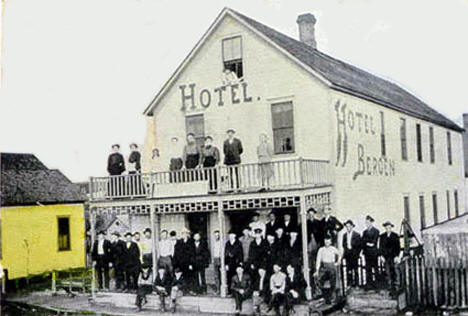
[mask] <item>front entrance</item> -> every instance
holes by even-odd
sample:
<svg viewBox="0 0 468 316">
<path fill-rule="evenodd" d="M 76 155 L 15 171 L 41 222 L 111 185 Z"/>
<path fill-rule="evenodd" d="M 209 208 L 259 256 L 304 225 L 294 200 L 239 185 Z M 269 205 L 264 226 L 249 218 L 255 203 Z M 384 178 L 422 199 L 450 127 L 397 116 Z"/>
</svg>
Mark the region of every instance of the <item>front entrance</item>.
<svg viewBox="0 0 468 316">
<path fill-rule="evenodd" d="M 188 223 L 188 228 L 191 232 L 192 235 L 197 232 L 200 233 L 202 238 L 206 240 L 207 240 L 209 223 L 209 213 L 205 212 L 202 212 L 198 213 L 190 213 L 186 215 L 186 219 Z"/>
</svg>

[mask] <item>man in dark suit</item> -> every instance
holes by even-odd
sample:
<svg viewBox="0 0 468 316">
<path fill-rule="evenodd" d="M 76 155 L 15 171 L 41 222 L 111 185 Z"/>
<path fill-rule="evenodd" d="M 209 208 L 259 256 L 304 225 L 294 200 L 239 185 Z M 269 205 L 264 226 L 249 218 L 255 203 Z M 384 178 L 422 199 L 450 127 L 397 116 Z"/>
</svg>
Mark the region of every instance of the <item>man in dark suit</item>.
<svg viewBox="0 0 468 316">
<path fill-rule="evenodd" d="M 246 273 L 244 273 L 244 269 L 242 264 L 239 264 L 236 270 L 236 274 L 232 277 L 230 289 L 235 299 L 236 306 L 236 310 L 235 312 L 237 316 L 239 316 L 242 310 L 242 302 L 249 298 L 251 294 L 251 281 L 250 276 Z"/>
<path fill-rule="evenodd" d="M 309 239 L 308 241 L 310 242 L 310 235 L 313 234 L 315 241 L 317 244 L 318 248 L 322 247 L 324 244 L 325 235 L 326 235 L 324 220 L 323 218 L 318 218 L 319 214 L 318 216 L 316 209 L 310 208 L 308 214 L 309 214 L 309 218 L 307 222 L 307 228 Z"/>
<path fill-rule="evenodd" d="M 161 312 L 166 312 L 165 298 L 171 294 L 171 290 L 172 282 L 171 276 L 166 271 L 164 266 L 159 266 L 158 271 L 155 277 L 154 286 L 155 291 L 158 295 L 160 300 L 160 308 Z"/>
<path fill-rule="evenodd" d="M 366 225 L 366 229 L 362 232 L 362 245 L 363 253 L 365 258 L 366 270 L 366 289 L 371 289 L 375 287 L 377 279 L 378 267 L 378 250 L 377 246 L 380 233 L 378 229 L 373 226 L 374 220 L 370 215 L 367 215 L 365 221 Z"/>
<path fill-rule="evenodd" d="M 269 306 L 270 295 L 269 286 L 269 278 L 264 267 L 260 267 L 258 270 L 258 275 L 253 278 L 253 287 L 252 285 L 253 291 L 253 307 L 255 315 L 260 315 L 260 307 L 262 302 Z"/>
<path fill-rule="evenodd" d="M 250 243 L 249 252 L 249 270 L 252 275 L 257 275 L 258 271 L 260 267 L 264 266 L 265 260 L 267 260 L 266 251 L 266 244 L 262 236 L 263 231 L 259 228 L 254 228 L 254 240 Z"/>
<path fill-rule="evenodd" d="M 186 289 L 191 292 L 194 290 L 194 260 L 195 252 L 193 240 L 190 237 L 190 232 L 188 229 L 184 228 L 181 233 L 183 237 L 177 241 L 174 248 L 174 267 L 179 267 L 182 272 L 186 285 Z"/>
<path fill-rule="evenodd" d="M 281 225 L 277 220 L 276 217 L 275 213 L 272 211 L 271 210 L 268 216 L 269 216 L 269 220 L 266 224 L 266 235 L 270 234 L 274 236 L 277 228 Z"/>
<path fill-rule="evenodd" d="M 194 289 L 196 293 L 201 294 L 206 294 L 206 285 L 205 270 L 209 265 L 211 259 L 209 250 L 206 241 L 202 241 L 201 238 L 200 233 L 194 233 L 194 266 L 193 264 L 194 272 L 195 284 Z"/>
<path fill-rule="evenodd" d="M 228 287 L 229 292 L 231 288 L 231 283 L 232 279 L 236 272 L 236 268 L 239 264 L 243 262 L 243 252 L 241 244 L 236 238 L 235 232 L 231 231 L 229 233 L 229 239 L 226 243 L 225 248 L 225 265 L 227 277 Z M 250 258 L 250 252 L 249 255 Z"/>
<path fill-rule="evenodd" d="M 290 264 L 294 267 L 297 267 L 301 265 L 302 256 L 301 255 L 302 248 L 302 244 L 298 237 L 298 232 L 295 230 L 291 230 L 290 233 L 289 237 L 287 241 L 284 245 L 283 244 L 284 250 L 283 255 L 284 253 L 285 262 Z"/>
<path fill-rule="evenodd" d="M 114 270 L 116 291 L 121 291 L 124 287 L 125 263 L 123 260 L 123 256 L 125 251 L 125 241 L 121 240 L 121 236 L 119 232 L 114 232 L 111 236 L 111 262 Z"/>
<path fill-rule="evenodd" d="M 227 138 L 224 142 L 223 147 L 223 151 L 225 156 L 224 160 L 224 164 L 231 167 L 229 169 L 230 183 L 232 189 L 240 189 L 239 168 L 238 166 L 241 162 L 241 154 L 243 153 L 243 149 L 241 141 L 237 138 L 234 137 L 235 131 L 233 128 L 227 129 Z"/>
<path fill-rule="evenodd" d="M 346 232 L 343 234 L 342 245 L 344 252 L 344 258 L 346 262 L 347 280 L 347 285 L 353 287 L 357 287 L 359 282 L 358 265 L 359 256 L 361 251 L 361 237 L 359 233 L 354 230 L 355 225 L 351 220 L 347 220 L 344 224 L 346 228 Z"/>
<path fill-rule="evenodd" d="M 391 222 L 387 221 L 383 225 L 386 231 L 380 235 L 379 240 L 379 251 L 380 255 L 384 258 L 385 262 L 385 269 L 387 280 L 389 287 L 389 289 L 392 293 L 395 289 L 396 274 L 395 271 L 395 264 L 397 261 L 401 250 L 399 236 L 394 232 L 392 230 L 394 226 Z"/>
<path fill-rule="evenodd" d="M 125 161 L 123 155 L 119 152 L 120 148 L 120 144 L 113 144 L 112 147 L 112 153 L 108 156 L 107 170 L 110 176 L 117 176 L 122 174 L 125 170 Z M 113 196 L 117 195 L 122 194 L 123 187 L 123 183 L 121 177 L 111 178 L 111 179 L 108 185 L 108 191 L 110 196 Z"/>
<path fill-rule="evenodd" d="M 123 256 L 123 261 L 125 265 L 126 284 L 126 288 L 128 292 L 136 291 L 138 287 L 138 280 L 141 267 L 140 255 L 140 251 L 138 246 L 132 239 L 133 235 L 129 231 L 125 235 L 126 240 L 125 245 Z"/>
<path fill-rule="evenodd" d="M 291 217 L 292 216 L 288 213 L 284 214 L 284 220 L 281 224 L 282 228 L 283 226 L 284 233 L 288 238 L 290 233 L 290 232 L 297 229 L 296 224 L 292 222 Z"/>
<path fill-rule="evenodd" d="M 99 290 L 103 290 L 103 277 L 104 279 L 104 286 L 106 290 L 109 290 L 109 265 L 112 259 L 111 254 L 111 245 L 110 241 L 106 239 L 104 231 L 100 231 L 97 235 L 97 240 L 94 241 L 92 252 L 92 258 L 98 278 L 98 286 Z"/>
<path fill-rule="evenodd" d="M 286 279 L 286 287 L 285 292 L 286 298 L 285 302 L 284 315 L 288 316 L 291 310 L 293 310 L 294 305 L 297 304 L 306 299 L 305 291 L 307 286 L 307 284 L 302 274 L 295 269 L 293 265 L 289 264 L 286 269 L 287 274 Z"/>
<path fill-rule="evenodd" d="M 337 240 L 338 232 L 342 230 L 343 229 L 343 225 L 336 217 L 332 215 L 332 209 L 329 205 L 325 207 L 324 211 L 325 217 L 324 215 L 323 221 L 325 228 L 325 235 L 328 235 L 332 237 L 332 242 L 334 246 L 337 246 Z"/>
</svg>

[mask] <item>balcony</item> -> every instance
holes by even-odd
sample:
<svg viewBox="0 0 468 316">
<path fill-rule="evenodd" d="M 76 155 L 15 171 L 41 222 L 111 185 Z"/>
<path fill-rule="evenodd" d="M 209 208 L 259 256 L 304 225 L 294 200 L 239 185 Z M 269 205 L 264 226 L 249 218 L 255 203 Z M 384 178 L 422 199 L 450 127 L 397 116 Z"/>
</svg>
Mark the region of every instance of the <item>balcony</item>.
<svg viewBox="0 0 468 316">
<path fill-rule="evenodd" d="M 98 201 L 124 199 L 198 196 L 210 194 L 225 194 L 229 193 L 295 189 L 326 186 L 331 184 L 329 165 L 329 161 L 297 158 L 288 160 L 274 161 L 265 164 L 252 163 L 229 166 L 221 165 L 211 168 L 201 168 L 185 170 L 156 172 L 151 173 L 101 177 L 91 177 L 90 182 L 90 201 Z"/>
</svg>

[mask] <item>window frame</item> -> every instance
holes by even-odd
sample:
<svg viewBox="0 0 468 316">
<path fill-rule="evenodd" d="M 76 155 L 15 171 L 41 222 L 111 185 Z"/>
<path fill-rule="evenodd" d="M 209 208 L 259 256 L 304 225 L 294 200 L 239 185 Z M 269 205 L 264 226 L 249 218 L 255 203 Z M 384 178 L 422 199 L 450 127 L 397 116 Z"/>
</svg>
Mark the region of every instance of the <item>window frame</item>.
<svg viewBox="0 0 468 316">
<path fill-rule="evenodd" d="M 450 195 L 450 190 L 446 190 L 446 201 L 447 219 L 451 219 L 452 218 L 451 213 Z"/>
<path fill-rule="evenodd" d="M 276 102 L 270 104 L 271 118 L 272 131 L 273 139 L 273 150 L 275 155 L 281 155 L 294 154 L 296 151 L 296 139 L 294 123 L 295 119 L 294 118 L 294 104 L 292 100 L 284 100 L 286 101 Z M 292 116 L 291 121 L 291 125 L 287 126 L 275 127 L 274 124 L 274 114 L 273 107 L 283 105 L 285 104 L 290 104 L 291 108 L 290 112 Z M 276 131 L 280 130 L 291 130 L 292 140 L 292 150 L 288 151 L 278 151 L 279 146 L 275 146 L 277 145 L 276 135 Z"/>
<path fill-rule="evenodd" d="M 384 116 L 384 112 L 382 111 L 380 111 L 381 123 L 381 156 L 384 157 L 386 156 L 386 146 L 385 131 Z"/>
<path fill-rule="evenodd" d="M 458 190 L 456 189 L 454 189 L 454 202 L 455 212 L 455 216 L 458 217 L 460 215 L 459 210 L 458 192 Z"/>
<path fill-rule="evenodd" d="M 420 218 L 420 224 L 422 229 L 426 228 L 426 217 L 425 202 L 425 198 L 423 193 L 419 194 L 419 200 Z"/>
<path fill-rule="evenodd" d="M 420 123 L 416 123 L 416 145 L 417 161 L 419 162 L 423 162 L 422 142 L 421 125 Z"/>
<path fill-rule="evenodd" d="M 401 157 L 403 161 L 408 161 L 408 157 L 407 140 L 407 136 L 406 119 L 401 117 L 400 118 L 400 133 L 401 153 Z"/>
<path fill-rule="evenodd" d="M 434 139 L 434 130 L 433 126 L 429 126 L 429 145 L 430 159 L 430 163 L 433 164 L 435 163 L 435 156 Z"/>
<path fill-rule="evenodd" d="M 57 251 L 59 252 L 70 251 L 72 250 L 71 243 L 71 230 L 72 232 L 71 225 L 71 220 L 70 216 L 57 216 L 57 222 L 56 220 L 57 226 Z M 68 224 L 68 234 L 67 243 L 66 247 L 62 247 L 61 241 L 60 237 L 62 236 L 60 229 L 60 221 L 66 219 Z"/>
<path fill-rule="evenodd" d="M 452 149 L 451 135 L 450 131 L 447 131 L 446 135 L 447 139 L 446 138 L 447 146 L 447 151 L 448 165 L 452 165 L 453 164 Z"/>
<path fill-rule="evenodd" d="M 223 72 L 227 68 L 227 64 L 231 64 L 235 65 L 236 71 L 234 71 L 239 79 L 243 78 L 245 73 L 244 72 L 243 46 L 243 42 L 242 37 L 241 35 L 233 35 L 235 36 L 230 36 L 222 39 L 221 44 L 221 52 L 222 56 Z M 237 37 L 240 41 L 240 48 L 239 46 L 240 54 L 240 58 L 226 59 L 225 52 L 225 43 L 237 39 Z M 240 64 L 240 76 L 237 67 L 239 67 Z"/>
<path fill-rule="evenodd" d="M 205 138 L 205 118 L 203 113 L 195 113 L 197 114 L 193 114 L 187 115 L 185 117 L 185 132 L 186 137 L 189 133 L 193 133 L 195 136 L 195 141 L 197 145 L 198 145 L 200 149 L 203 147 Z M 188 126 L 188 120 L 195 118 L 196 117 L 200 117 L 202 118 L 203 126 L 203 135 L 199 136 L 198 134 L 193 131 L 189 131 Z M 186 139 L 185 142 L 186 144 Z"/>
<path fill-rule="evenodd" d="M 438 205 L 437 192 L 433 192 L 432 195 L 432 203 L 433 215 L 434 225 L 438 224 L 439 223 L 438 212 Z"/>
</svg>

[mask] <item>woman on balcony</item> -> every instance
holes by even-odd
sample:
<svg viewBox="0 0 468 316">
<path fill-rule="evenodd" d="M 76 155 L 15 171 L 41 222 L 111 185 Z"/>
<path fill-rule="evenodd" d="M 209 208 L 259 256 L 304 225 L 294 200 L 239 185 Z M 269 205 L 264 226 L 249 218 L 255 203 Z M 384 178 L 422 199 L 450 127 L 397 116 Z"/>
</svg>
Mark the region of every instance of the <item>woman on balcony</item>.
<svg viewBox="0 0 468 316">
<path fill-rule="evenodd" d="M 187 133 L 187 143 L 184 148 L 183 153 L 183 158 L 184 166 L 188 171 L 188 181 L 194 181 L 198 180 L 198 176 L 197 171 L 193 170 L 199 166 L 201 156 L 200 153 L 200 149 L 196 142 L 194 133 Z"/>
<path fill-rule="evenodd" d="M 261 181 L 261 191 L 269 190 L 271 183 L 271 178 L 273 175 L 273 167 L 271 163 L 272 158 L 273 154 L 273 150 L 272 146 L 269 142 L 266 134 L 262 133 L 260 136 L 260 143 L 257 147 L 257 153 L 259 165 L 259 177 Z"/>
<path fill-rule="evenodd" d="M 209 170 L 205 170 L 204 173 L 205 179 L 209 179 L 209 193 L 213 193 L 217 191 L 217 171 L 215 167 L 219 163 L 220 157 L 219 149 L 213 145 L 213 138 L 210 136 L 205 136 L 205 143 L 201 151 L 201 156 L 200 165 L 204 168 L 210 168 Z"/>
</svg>

